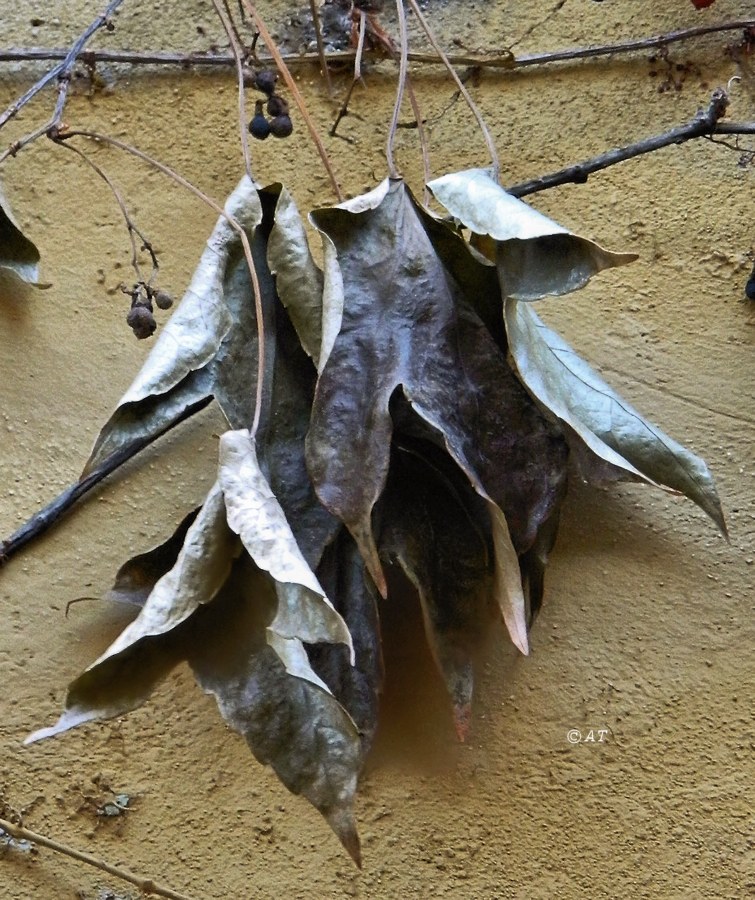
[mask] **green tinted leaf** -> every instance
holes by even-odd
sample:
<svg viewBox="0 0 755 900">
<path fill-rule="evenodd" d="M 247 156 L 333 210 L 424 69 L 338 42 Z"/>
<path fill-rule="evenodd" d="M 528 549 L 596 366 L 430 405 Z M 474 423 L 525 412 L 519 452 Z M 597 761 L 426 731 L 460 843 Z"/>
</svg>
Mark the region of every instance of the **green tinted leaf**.
<svg viewBox="0 0 755 900">
<path fill-rule="evenodd" d="M 504 312 L 511 353 L 520 377 L 535 398 L 570 428 L 567 438 L 575 435 L 601 462 L 630 475 L 684 494 L 702 508 L 725 534 L 726 530 L 722 509 L 713 479 L 705 462 L 649 422 L 618 394 L 554 331 L 546 327 L 530 306 L 509 298 L 505 303 Z"/>
<path fill-rule="evenodd" d="M 586 239 L 573 234 L 501 188 L 486 170 L 474 169 L 444 176 L 429 183 L 428 187 L 439 202 L 457 219 L 475 234 L 490 237 L 496 244 L 496 260 L 504 296 L 525 300 L 536 300 L 547 295 L 561 295 L 578 289 L 586 284 L 593 275 L 604 269 L 634 261 L 638 255 L 613 253 Z"/>
<path fill-rule="evenodd" d="M 320 811 L 358 865 L 360 853 L 353 806 L 361 760 L 359 737 L 354 723 L 311 669 L 304 648 L 299 640 L 282 638 L 272 630 L 279 604 L 272 581 L 245 556 L 238 563 L 216 603 L 193 622 L 194 639 L 188 659 L 201 688 L 214 695 L 223 718 L 244 737 L 258 761 L 271 766 L 290 792 L 303 795 Z"/>
</svg>

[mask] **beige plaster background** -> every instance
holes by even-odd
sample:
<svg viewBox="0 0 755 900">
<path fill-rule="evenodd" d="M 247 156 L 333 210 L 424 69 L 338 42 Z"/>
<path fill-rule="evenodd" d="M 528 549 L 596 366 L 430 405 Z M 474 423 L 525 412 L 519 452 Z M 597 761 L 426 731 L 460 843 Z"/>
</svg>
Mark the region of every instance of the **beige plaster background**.
<svg viewBox="0 0 755 900">
<path fill-rule="evenodd" d="M 728 545 L 692 503 L 645 487 L 571 491 L 530 658 L 515 658 L 501 634 L 494 635 L 479 681 L 471 741 L 456 745 L 446 702 L 420 637 L 418 610 L 389 602 L 384 610 L 388 678 L 382 729 L 357 802 L 365 869 L 357 873 L 318 814 L 259 766 L 183 669 L 173 674 L 145 707 L 121 720 L 87 726 L 45 744 L 22 747 L 25 734 L 57 717 L 69 681 L 101 652 L 125 622 L 123 611 L 92 601 L 64 609 L 73 597 L 102 595 L 122 561 L 163 539 L 212 482 L 220 416 L 208 410 L 128 466 L 61 526 L 0 570 L 0 784 L 4 800 L 25 809 L 27 826 L 168 883 L 199 900 L 314 897 L 413 898 L 742 898 L 755 893 L 753 662 L 755 560 L 755 306 L 742 298 L 754 246 L 754 169 L 729 150 L 700 140 L 613 168 L 589 181 L 534 196 L 535 207 L 608 247 L 639 252 L 637 263 L 599 276 L 584 292 L 544 305 L 544 315 L 646 415 L 707 459 L 717 478 L 732 538 Z M 118 282 L 130 279 L 128 237 L 107 189 L 70 153 L 40 141 L 0 172 L 21 224 L 41 249 L 49 290 L 0 307 L 0 534 L 7 535 L 77 476 L 99 429 L 150 349 L 130 336 Z M 723 48 L 737 36 L 718 35 L 673 48 L 669 54 L 682 90 L 657 91 L 666 71 L 643 55 L 483 76 L 472 88 L 502 152 L 504 184 L 519 181 L 684 121 L 738 70 Z M 240 177 L 235 83 L 230 73 L 114 68 L 106 71 L 107 91 L 71 96 L 66 120 L 133 141 L 221 200 Z M 91 148 L 92 156 L 115 178 L 160 254 L 162 284 L 179 295 L 185 287 L 215 216 L 179 187 L 111 149 Z M 571 0 L 514 48 L 526 52 L 635 37 L 752 13 L 750 2 L 723 0 L 699 14 L 687 0 Z M 339 139 L 324 139 L 346 192 L 356 194 L 385 176 L 383 145 L 393 97 L 394 69 L 385 65 L 370 69 Z M 190 50 L 223 39 L 206 0 L 126 0 L 112 35 L 97 37 L 96 47 Z M 428 0 L 428 12 L 448 47 L 457 38 L 471 50 L 505 47 L 549 14 L 552 0 Z M 131 897 L 128 886 L 44 850 L 33 856 L 0 855 L 0 895 L 13 900 Z M 475 125 L 439 69 L 417 70 L 416 85 L 430 128 L 433 174 L 488 163 Z M 105 2 L 0 0 L 2 45 L 67 46 Z M 299 119 L 293 139 L 253 146 L 257 179 L 286 183 L 303 209 L 333 201 L 320 165 Z M 335 112 L 315 68 L 302 70 L 300 85 L 323 133 Z M 4 107 L 44 70 L 39 66 L 0 66 L 0 104 Z M 54 101 L 48 91 L 2 133 L 2 145 L 44 120 Z M 422 189 L 415 131 L 400 131 L 399 164 L 411 184 Z M 92 810 L 107 787 L 134 797 L 127 815 L 103 822 Z M 755 87 L 752 77 L 732 86 L 732 118 L 754 118 Z M 609 728 L 605 744 L 568 744 L 569 729 Z M 278 0 L 262 0 L 259 11 L 278 28 L 293 7 Z M 339 97 L 349 80 L 336 77 Z"/>
</svg>

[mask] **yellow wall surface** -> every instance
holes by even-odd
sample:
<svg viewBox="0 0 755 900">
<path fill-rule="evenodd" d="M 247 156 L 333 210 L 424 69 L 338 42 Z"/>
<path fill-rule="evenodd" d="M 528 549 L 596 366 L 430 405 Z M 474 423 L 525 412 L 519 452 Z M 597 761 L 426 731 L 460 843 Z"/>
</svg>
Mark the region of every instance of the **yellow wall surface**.
<svg viewBox="0 0 755 900">
<path fill-rule="evenodd" d="M 2 800 L 24 810 L 27 826 L 164 882 L 194 898 L 403 897 L 516 898 L 745 897 L 755 890 L 753 843 L 753 599 L 755 595 L 755 305 L 743 298 L 753 259 L 754 163 L 730 148 L 700 140 L 667 149 L 531 198 L 535 208 L 609 248 L 639 253 L 636 263 L 601 274 L 582 292 L 541 304 L 543 314 L 636 408 L 707 460 L 717 480 L 730 533 L 728 544 L 690 501 L 638 484 L 598 490 L 572 485 L 529 658 L 517 658 L 498 632 L 481 665 L 470 741 L 457 745 L 443 692 L 422 639 L 416 606 L 391 600 L 383 610 L 388 678 L 380 734 L 363 779 L 357 807 L 365 867 L 358 873 L 318 814 L 259 765 L 182 668 L 166 680 L 148 703 L 130 715 L 24 748 L 23 737 L 57 717 L 68 682 L 100 654 L 129 618 L 122 610 L 96 601 L 65 607 L 72 598 L 102 596 L 121 562 L 165 538 L 213 481 L 221 416 L 211 408 L 141 455 L 56 528 L 0 569 L 2 703 L 0 769 Z M 73 154 L 42 139 L 2 166 L 0 176 L 21 226 L 41 249 L 43 276 L 53 287 L 0 305 L 0 533 L 6 536 L 77 477 L 100 428 L 146 356 L 150 342 L 136 342 L 124 323 L 127 301 L 117 285 L 130 279 L 128 235 L 107 187 Z M 482 71 L 467 82 L 500 148 L 503 184 L 515 183 L 687 121 L 731 76 L 731 119 L 755 119 L 755 80 L 725 49 L 742 37 L 735 31 L 670 46 L 667 61 L 652 51 L 503 72 Z M 233 72 L 109 65 L 93 94 L 82 77 L 72 87 L 64 121 L 133 142 L 221 201 L 242 175 Z M 752 15 L 751 3 L 721 0 L 700 13 L 686 0 L 566 0 L 427 0 L 426 11 L 446 48 L 470 54 L 512 48 L 518 54 L 618 41 Z M 186 191 L 111 148 L 93 147 L 91 157 L 113 177 L 160 256 L 162 285 L 182 294 L 216 216 Z M 381 62 L 367 67 L 337 138 L 326 134 L 338 107 L 312 65 L 295 71 L 346 194 L 358 194 L 386 176 L 384 145 L 395 89 L 395 67 Z M 226 43 L 210 3 L 199 0 L 128 1 L 92 46 L 136 50 L 199 50 Z M 411 70 L 428 128 L 433 175 L 488 163 L 481 135 L 442 69 L 416 63 Z M 38 854 L 0 853 L 0 895 L 15 900 L 138 896 L 135 888 L 42 849 Z M 297 114 L 292 138 L 252 146 L 256 179 L 287 184 L 303 211 L 334 202 L 327 179 Z M 67 47 L 105 3 L 0 1 L 3 46 Z M 0 63 L 0 104 L 3 108 L 39 77 L 49 63 Z M 46 120 L 55 100 L 47 90 L 0 134 L 3 146 Z M 415 130 L 400 129 L 396 156 L 403 175 L 420 192 L 423 173 Z M 259 11 L 282 37 L 309 6 L 262 0 Z M 128 814 L 105 821 L 94 810 L 108 790 L 133 797 Z M 607 729 L 605 741 L 569 744 L 568 730 Z M 334 73 L 335 98 L 343 98 L 350 74 Z"/>
</svg>

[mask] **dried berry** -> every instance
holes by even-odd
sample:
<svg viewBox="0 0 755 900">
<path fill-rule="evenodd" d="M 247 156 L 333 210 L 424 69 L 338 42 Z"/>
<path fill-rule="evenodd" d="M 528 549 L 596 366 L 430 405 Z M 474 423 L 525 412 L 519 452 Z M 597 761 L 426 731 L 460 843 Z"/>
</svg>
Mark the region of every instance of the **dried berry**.
<svg viewBox="0 0 755 900">
<path fill-rule="evenodd" d="M 278 77 L 274 71 L 265 69 L 258 72 L 254 83 L 259 90 L 268 95 L 272 95 L 275 89 L 275 85 Z"/>
<path fill-rule="evenodd" d="M 290 116 L 286 115 L 281 115 L 272 119 L 269 124 L 269 130 L 275 137 L 282 138 L 288 137 L 293 132 L 293 126 Z"/>
<path fill-rule="evenodd" d="M 745 294 L 747 298 L 751 300 L 755 300 L 755 271 L 746 284 L 745 289 Z"/>
<path fill-rule="evenodd" d="M 267 112 L 270 116 L 275 117 L 281 116 L 289 114 L 289 106 L 287 100 L 274 93 L 269 99 L 267 103 Z"/>
<path fill-rule="evenodd" d="M 154 292 L 153 296 L 155 303 L 159 308 L 164 310 L 170 308 L 173 304 L 174 301 L 172 295 L 165 291 L 159 289 Z"/>
<path fill-rule="evenodd" d="M 135 305 L 129 312 L 126 318 L 127 323 L 131 328 L 138 339 L 144 339 L 150 337 L 154 332 L 156 328 L 156 322 L 150 309 L 142 305 Z"/>
<path fill-rule="evenodd" d="M 262 112 L 263 101 L 257 101 L 256 106 L 256 112 L 249 125 L 249 130 L 253 137 L 260 140 L 265 140 L 271 132 L 270 124 Z"/>
</svg>

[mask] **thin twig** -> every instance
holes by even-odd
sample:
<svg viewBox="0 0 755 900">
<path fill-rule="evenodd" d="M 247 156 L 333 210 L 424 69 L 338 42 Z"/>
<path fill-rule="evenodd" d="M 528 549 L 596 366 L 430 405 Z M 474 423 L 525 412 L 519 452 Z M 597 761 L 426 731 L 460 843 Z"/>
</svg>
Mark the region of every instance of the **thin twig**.
<svg viewBox="0 0 755 900">
<path fill-rule="evenodd" d="M 545 17 L 529 26 L 507 49 L 512 50 L 516 45 L 520 44 L 554 17 L 563 7 L 568 0 L 559 0 Z"/>
<path fill-rule="evenodd" d="M 354 64 L 354 76 L 345 98 L 329 133 L 331 137 L 335 137 L 341 120 L 348 114 L 348 108 L 353 92 L 357 85 L 361 80 L 361 68 L 366 32 L 366 15 L 364 11 L 360 10 L 359 15 L 358 39 Z"/>
<path fill-rule="evenodd" d="M 232 47 L 234 42 L 240 47 L 243 47 L 244 42 L 236 26 L 234 18 L 228 0 L 223 0 L 223 5 L 226 17 L 230 25 L 232 31 L 233 37 L 230 42 Z M 243 12 L 242 14 L 242 21 L 243 19 Z"/>
<path fill-rule="evenodd" d="M 62 62 L 47 73 L 34 85 L 0 115 L 0 128 L 17 115 L 19 111 L 54 79 L 67 74 L 70 70 L 86 44 L 95 32 L 108 23 L 110 18 L 124 0 L 111 0 L 105 11 L 92 22 L 66 52 Z"/>
<path fill-rule="evenodd" d="M 329 97 L 333 97 L 333 88 L 326 56 L 325 48 L 323 39 L 321 19 L 320 17 L 318 0 L 310 0 L 311 13 L 314 27 L 321 73 L 325 80 Z"/>
<path fill-rule="evenodd" d="M 0 818 L 0 828 L 16 840 L 26 840 L 47 848 L 89 865 L 134 885 L 144 893 L 163 897 L 169 900 L 191 900 L 185 895 L 177 892 L 157 882 L 152 878 L 140 876 L 125 869 L 114 866 L 92 855 L 76 849 L 4 819 Z"/>
<path fill-rule="evenodd" d="M 255 183 L 251 163 L 251 154 L 249 144 L 247 126 L 248 120 L 246 111 L 244 73 L 244 55 L 233 20 L 228 18 L 217 0 L 212 0 L 213 5 L 229 39 L 236 65 L 237 72 L 238 94 L 239 122 L 240 137 L 246 173 L 252 183 Z M 223 0 L 226 10 L 228 10 L 227 0 Z"/>
<path fill-rule="evenodd" d="M 541 65 L 625 53 L 636 52 L 663 47 L 669 44 L 685 41 L 710 34 L 726 31 L 747 29 L 755 27 L 755 19 L 733 21 L 706 26 L 699 26 L 675 31 L 646 38 L 584 48 L 575 48 L 558 51 L 527 54 L 517 57 L 514 64 L 515 68 Z"/>
<path fill-rule="evenodd" d="M 572 48 L 557 51 L 526 54 L 516 58 L 508 51 L 486 54 L 449 54 L 448 61 L 455 66 L 509 70 L 609 55 L 639 52 L 722 32 L 744 30 L 755 27 L 755 19 L 745 19 L 679 30 L 646 38 L 590 47 Z M 79 55 L 80 60 L 89 64 L 102 63 L 144 65 L 173 65 L 185 68 L 198 67 L 232 67 L 235 59 L 231 54 L 146 51 L 121 51 L 105 50 L 84 50 Z M 0 51 L 0 62 L 46 61 L 66 58 L 70 50 L 57 48 L 13 48 Z M 305 67 L 320 61 L 319 53 L 293 53 L 279 56 L 291 68 Z M 355 50 L 326 51 L 326 58 L 329 63 L 353 64 L 356 54 Z M 409 51 L 408 62 L 421 64 L 440 65 L 435 53 L 431 54 Z M 366 49 L 364 55 L 369 58 L 382 57 L 382 51 Z"/>
<path fill-rule="evenodd" d="M 431 197 L 427 184 L 431 181 L 431 170 L 429 152 L 429 147 L 425 131 L 424 121 L 419 103 L 416 96 L 411 78 L 407 71 L 406 82 L 406 88 L 415 118 L 423 163 L 424 203 L 425 207 L 429 205 Z"/>
<path fill-rule="evenodd" d="M 110 189 L 123 215 L 128 232 L 132 249 L 132 264 L 139 282 L 146 285 L 152 285 L 159 270 L 159 262 L 151 243 L 136 225 L 131 218 L 121 193 L 104 170 L 93 161 L 90 157 L 77 147 L 64 141 L 62 146 L 80 156 L 105 182 Z M 142 242 L 142 249 L 149 254 L 152 267 L 152 271 L 148 281 L 144 279 L 138 260 L 138 254 L 135 233 Z"/>
<path fill-rule="evenodd" d="M 492 136 L 477 106 L 443 50 L 438 43 L 416 0 L 409 0 L 410 7 L 418 19 L 428 39 L 448 70 L 475 118 L 482 133 L 492 161 L 493 177 L 498 181 L 500 169 L 500 162 Z"/>
<path fill-rule="evenodd" d="M 110 136 L 84 129 L 72 129 L 60 134 L 54 140 L 63 141 L 78 136 L 84 137 L 113 146 L 138 158 L 169 177 L 188 190 L 226 219 L 231 227 L 239 235 L 252 284 L 255 306 L 255 313 L 258 332 L 258 365 L 254 417 L 250 429 L 252 440 L 256 435 L 260 420 L 265 364 L 265 339 L 261 293 L 259 282 L 248 237 L 239 222 L 218 203 L 170 167 L 135 147 Z"/>
<path fill-rule="evenodd" d="M 402 0 L 396 0 L 396 7 L 399 24 L 400 44 L 400 52 L 399 75 L 394 108 L 387 139 L 386 152 L 387 163 L 390 177 L 395 178 L 399 177 L 394 158 L 394 146 L 400 112 L 403 101 L 404 92 L 406 84 L 408 65 L 407 61 L 408 47 L 407 26 L 405 12 Z"/>
<path fill-rule="evenodd" d="M 518 198 L 557 186 L 570 183 L 584 184 L 592 173 L 635 157 L 655 151 L 672 144 L 679 144 L 692 139 L 718 134 L 755 134 L 755 122 L 745 123 L 722 123 L 718 120 L 724 115 L 728 102 L 727 94 L 720 89 L 713 92 L 708 109 L 701 111 L 689 122 L 656 136 L 650 137 L 624 147 L 611 150 L 582 162 L 541 177 L 509 187 L 508 192 Z"/>
<path fill-rule="evenodd" d="M 49 120 L 28 134 L 14 142 L 0 155 L 0 165 L 10 156 L 14 156 L 22 149 L 44 135 L 52 132 L 60 126 L 70 83 L 70 73 L 60 74 L 58 81 L 58 96 L 53 114 Z"/>
<path fill-rule="evenodd" d="M 249 0 L 241 0 L 260 34 L 286 83 L 303 118 L 329 177 L 335 194 L 340 203 L 343 199 L 343 195 L 326 150 L 307 108 L 300 91 L 288 67 L 264 22 L 261 18 L 254 3 Z"/>
</svg>

